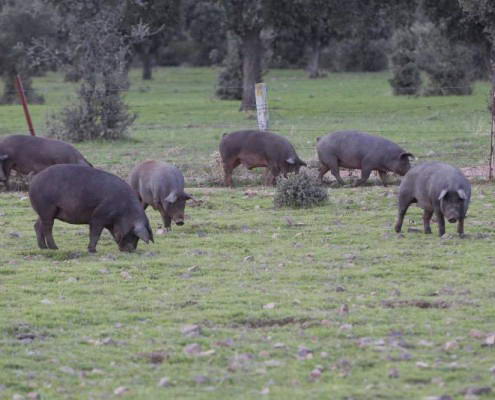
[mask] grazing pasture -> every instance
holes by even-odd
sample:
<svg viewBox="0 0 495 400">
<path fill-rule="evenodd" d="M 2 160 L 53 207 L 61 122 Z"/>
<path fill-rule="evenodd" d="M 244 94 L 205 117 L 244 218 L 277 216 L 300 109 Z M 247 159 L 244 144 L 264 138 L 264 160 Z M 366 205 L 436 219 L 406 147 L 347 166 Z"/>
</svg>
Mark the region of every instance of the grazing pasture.
<svg viewBox="0 0 495 400">
<path fill-rule="evenodd" d="M 55 222 L 54 235 L 59 251 L 39 251 L 33 227 L 36 217 L 25 192 L 0 192 L 0 398 L 28 398 L 36 393 L 43 399 L 172 398 L 188 399 L 253 398 L 363 399 L 438 398 L 444 395 L 460 400 L 472 394 L 491 399 L 495 389 L 495 301 L 494 272 L 495 186 L 481 182 L 474 184 L 464 240 L 455 235 L 455 226 L 448 223 L 446 236 L 438 239 L 436 223 L 432 225 L 433 235 L 423 235 L 421 209 L 410 207 L 400 236 L 393 232 L 397 211 L 398 186 L 380 187 L 376 175 L 363 187 L 330 188 L 327 205 L 308 210 L 274 209 L 272 187 L 260 186 L 261 173 L 234 175 L 235 189 L 221 188 L 213 155 L 224 132 L 256 127 L 255 118 L 238 112 L 239 102 L 218 101 L 212 96 L 215 70 L 179 68 L 157 70 L 152 85 L 139 80 L 136 70 L 127 99 L 138 116 L 129 140 L 116 143 L 84 143 L 75 145 L 93 165 L 125 177 L 134 165 L 148 157 L 174 163 L 184 172 L 187 191 L 199 201 L 187 203 L 185 224 L 162 235 L 160 214 L 150 208 L 146 211 L 155 232 L 155 245 L 139 243 L 137 253 L 120 253 L 108 232 L 103 234 L 95 254 L 87 253 L 88 227 Z M 332 74 L 325 80 L 306 80 L 302 71 L 275 71 L 267 75 L 272 130 L 289 138 L 304 161 L 315 159 L 315 138 L 333 130 L 355 129 L 385 136 L 423 160 L 442 160 L 462 167 L 479 165 L 487 160 L 489 135 L 488 83 L 476 83 L 473 97 L 393 97 L 385 74 Z M 66 103 L 71 87 L 60 75 L 50 74 L 34 81 L 47 97 L 47 105 L 31 107 L 39 133 L 46 115 Z M 0 111 L 0 135 L 26 131 L 20 106 L 1 106 Z"/>
</svg>

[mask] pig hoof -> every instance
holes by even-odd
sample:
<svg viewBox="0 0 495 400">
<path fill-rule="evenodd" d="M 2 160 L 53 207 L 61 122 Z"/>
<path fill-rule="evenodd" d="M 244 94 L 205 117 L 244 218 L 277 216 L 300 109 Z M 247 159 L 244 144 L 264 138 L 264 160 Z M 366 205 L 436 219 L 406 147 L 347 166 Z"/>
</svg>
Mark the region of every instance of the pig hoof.
<svg viewBox="0 0 495 400">
<path fill-rule="evenodd" d="M 424 233 L 427 234 L 432 234 L 432 233 L 431 229 L 428 229 L 427 231 L 426 229 Z"/>
</svg>

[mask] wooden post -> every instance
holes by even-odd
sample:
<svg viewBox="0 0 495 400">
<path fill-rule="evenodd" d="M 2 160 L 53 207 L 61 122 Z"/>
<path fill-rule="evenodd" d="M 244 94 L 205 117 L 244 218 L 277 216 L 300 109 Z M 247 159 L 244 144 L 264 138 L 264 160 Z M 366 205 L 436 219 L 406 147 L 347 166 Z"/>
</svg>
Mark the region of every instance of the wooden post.
<svg viewBox="0 0 495 400">
<path fill-rule="evenodd" d="M 25 116 L 28 126 L 30 133 L 32 136 L 36 136 L 31 118 L 29 111 L 28 105 L 21 79 L 19 75 L 17 75 L 16 78 L 16 84 L 20 99 L 21 103 L 23 107 Z"/>
<path fill-rule="evenodd" d="M 258 125 L 260 130 L 264 131 L 268 130 L 269 124 L 268 106 L 267 97 L 267 88 L 265 83 L 257 83 L 255 86 L 255 92 L 257 113 Z"/>
<path fill-rule="evenodd" d="M 489 172 L 489 180 L 493 180 L 493 167 L 495 160 L 494 148 L 495 142 L 495 137 L 494 139 L 495 131 L 495 85 L 492 89 L 492 94 L 491 99 L 492 103 L 491 112 L 492 112 L 491 119 L 491 134 L 490 149 Z"/>
</svg>

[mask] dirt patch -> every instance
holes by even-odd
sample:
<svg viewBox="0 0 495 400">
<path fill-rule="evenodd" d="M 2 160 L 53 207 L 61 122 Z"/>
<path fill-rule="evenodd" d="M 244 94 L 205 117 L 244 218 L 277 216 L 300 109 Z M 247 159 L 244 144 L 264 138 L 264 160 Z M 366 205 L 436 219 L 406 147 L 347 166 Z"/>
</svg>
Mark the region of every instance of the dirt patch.
<svg viewBox="0 0 495 400">
<path fill-rule="evenodd" d="M 437 301 L 415 300 L 382 300 L 382 305 L 387 308 L 413 307 L 424 309 L 428 309 L 432 308 L 439 309 L 445 309 L 450 307 L 450 303 L 443 301 Z"/>
<path fill-rule="evenodd" d="M 253 329 L 259 328 L 272 327 L 276 326 L 280 327 L 293 324 L 303 324 L 311 320 L 308 318 L 304 318 L 284 317 L 286 318 L 274 319 L 265 318 L 253 319 L 249 319 L 237 321 L 234 325 L 240 326 L 245 326 L 249 328 L 255 328 Z"/>
</svg>

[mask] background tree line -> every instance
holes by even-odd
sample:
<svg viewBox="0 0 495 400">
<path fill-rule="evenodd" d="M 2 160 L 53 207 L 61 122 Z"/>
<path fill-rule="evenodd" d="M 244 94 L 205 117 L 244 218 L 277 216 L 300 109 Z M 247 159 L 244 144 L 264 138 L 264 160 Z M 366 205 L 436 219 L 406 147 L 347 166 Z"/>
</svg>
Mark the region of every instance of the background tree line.
<svg viewBox="0 0 495 400">
<path fill-rule="evenodd" d="M 121 137 L 135 118 L 127 109 L 121 95 L 128 86 L 127 72 L 131 66 L 142 67 L 142 79 L 152 80 L 154 66 L 216 66 L 219 70 L 216 93 L 221 99 L 241 99 L 241 110 L 254 109 L 254 84 L 261 81 L 269 68 L 304 68 L 312 80 L 339 71 L 392 71 L 391 85 L 395 95 L 429 95 L 470 94 L 475 79 L 495 79 L 491 67 L 495 59 L 495 4 L 489 0 L 289 0 L 92 0 L 82 2 L 75 0 L 0 0 L 0 73 L 4 82 L 4 92 L 0 99 L 3 104 L 17 101 L 13 84 L 15 75 L 22 74 L 30 102 L 42 102 L 44 97 L 32 88 L 31 78 L 48 70 L 62 70 L 68 80 L 79 81 L 78 101 L 54 116 L 50 129 L 54 135 L 69 135 L 71 140 Z"/>
</svg>

